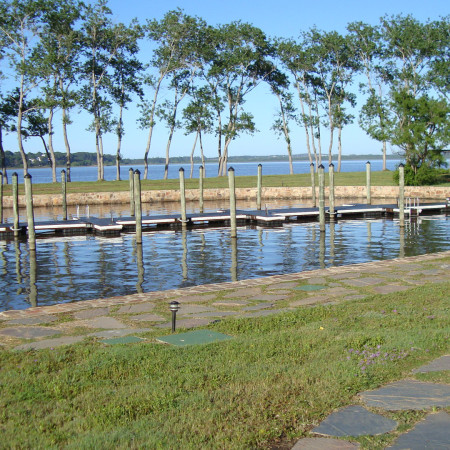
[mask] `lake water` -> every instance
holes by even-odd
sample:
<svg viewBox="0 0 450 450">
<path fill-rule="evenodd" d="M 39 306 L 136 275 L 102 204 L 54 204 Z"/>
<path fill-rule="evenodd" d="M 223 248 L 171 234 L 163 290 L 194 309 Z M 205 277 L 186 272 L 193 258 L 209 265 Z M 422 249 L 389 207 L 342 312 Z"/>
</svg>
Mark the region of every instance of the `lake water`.
<svg viewBox="0 0 450 450">
<path fill-rule="evenodd" d="M 293 273 L 308 270 L 450 250 L 450 216 L 422 216 L 413 222 L 407 222 L 403 232 L 397 221 L 383 218 L 368 220 L 347 220 L 327 225 L 325 234 L 319 232 L 318 223 L 290 223 L 278 228 L 238 227 L 238 240 L 230 239 L 229 228 L 211 228 L 183 231 L 155 231 L 143 233 L 143 246 L 136 246 L 134 234 L 124 234 L 119 237 L 108 238 L 85 236 L 38 239 L 35 257 L 29 252 L 26 242 L 0 241 L 0 310 L 23 309 L 33 305 L 45 305 L 183 287 L 204 284 L 240 280 L 279 274 Z"/>
<path fill-rule="evenodd" d="M 71 177 L 72 181 L 97 181 L 97 167 L 92 166 L 88 167 L 71 167 Z M 289 174 L 289 166 L 288 162 L 262 162 L 263 175 L 276 175 Z M 51 169 L 47 168 L 32 168 L 28 171 L 32 177 L 33 183 L 52 183 Z M 249 163 L 237 163 L 229 164 L 229 167 L 234 167 L 236 176 L 257 175 L 257 162 Z M 341 172 L 360 172 L 366 170 L 366 160 L 347 160 L 342 162 Z M 171 164 L 169 167 L 168 178 L 175 179 L 179 177 L 179 170 L 181 166 L 185 169 L 185 176 L 189 178 L 190 170 L 190 164 L 179 165 Z M 150 165 L 148 179 L 163 179 L 164 175 L 164 164 L 159 165 Z M 309 173 L 310 169 L 310 163 L 306 161 L 298 161 L 293 163 L 294 173 Z M 116 179 L 116 170 L 115 166 L 105 166 L 105 180 L 110 181 Z M 217 176 L 217 164 L 209 163 L 205 165 L 205 172 L 207 177 L 213 177 Z M 382 171 L 382 160 L 375 160 L 371 162 L 371 171 Z M 387 169 L 394 170 L 401 160 L 387 160 Z M 125 165 L 121 167 L 121 175 L 122 179 L 128 179 L 128 171 L 131 166 Z M 17 170 L 19 183 L 23 183 L 23 170 Z M 199 164 L 194 164 L 194 177 L 198 177 L 198 172 Z M 133 166 L 133 169 L 139 169 L 143 177 L 144 170 L 144 166 Z M 58 181 L 59 181 L 62 167 L 57 169 L 57 173 Z M 329 164 L 324 164 L 326 171 Z M 13 171 L 9 171 L 10 176 Z"/>
</svg>

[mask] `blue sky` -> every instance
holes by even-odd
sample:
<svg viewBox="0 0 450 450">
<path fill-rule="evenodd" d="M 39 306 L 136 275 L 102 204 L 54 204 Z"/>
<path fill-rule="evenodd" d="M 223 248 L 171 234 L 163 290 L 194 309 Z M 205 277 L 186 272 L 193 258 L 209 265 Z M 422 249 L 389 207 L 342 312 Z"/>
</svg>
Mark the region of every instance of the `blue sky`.
<svg viewBox="0 0 450 450">
<path fill-rule="evenodd" d="M 319 0 L 315 1 L 295 0 L 260 1 L 238 0 L 221 1 L 213 0 L 168 0 L 162 1 L 110 0 L 108 4 L 113 12 L 114 21 L 127 23 L 135 17 L 142 23 L 148 18 L 160 19 L 168 11 L 179 7 L 187 14 L 199 16 L 212 25 L 227 23 L 236 20 L 250 23 L 262 29 L 267 35 L 275 37 L 298 37 L 299 33 L 314 26 L 326 31 L 335 30 L 344 33 L 348 22 L 361 21 L 376 25 L 382 15 L 411 14 L 419 20 L 436 19 L 449 13 L 448 2 L 433 0 L 424 1 L 412 0 L 381 0 L 369 2 L 346 0 Z M 247 109 L 255 115 L 256 128 L 260 131 L 252 136 L 241 136 L 230 145 L 230 155 L 286 154 L 284 141 L 277 138 L 270 129 L 277 106 L 275 100 L 266 87 L 261 86 L 253 92 L 246 104 Z M 138 113 L 136 105 L 130 105 L 125 117 L 125 134 L 123 142 L 122 153 L 124 157 L 138 158 L 143 156 L 147 138 L 147 131 L 139 130 L 136 121 Z M 356 123 L 343 130 L 343 154 L 354 154 L 381 153 L 381 144 L 370 140 Z M 72 114 L 73 123 L 69 128 L 72 151 L 95 151 L 93 134 L 85 131 L 90 120 L 83 114 Z M 171 149 L 171 156 L 181 156 L 190 154 L 194 136 L 184 136 L 183 131 L 177 131 L 174 137 Z M 155 129 L 150 156 L 164 156 L 168 131 L 160 124 Z M 306 153 L 304 134 L 301 129 L 296 128 L 292 135 L 293 153 Z M 112 134 L 104 138 L 105 153 L 115 154 L 116 140 Z M 205 140 L 205 152 L 207 156 L 216 156 L 216 141 L 213 137 Z M 65 151 L 59 125 L 56 123 L 54 140 L 57 151 Z M 42 150 L 40 142 L 35 138 L 25 142 L 26 150 L 32 152 Z M 13 136 L 5 136 L 6 149 L 16 150 L 16 138 Z M 151 54 L 143 42 L 141 53 L 143 59 Z M 327 148 L 325 141 L 323 148 Z"/>
</svg>

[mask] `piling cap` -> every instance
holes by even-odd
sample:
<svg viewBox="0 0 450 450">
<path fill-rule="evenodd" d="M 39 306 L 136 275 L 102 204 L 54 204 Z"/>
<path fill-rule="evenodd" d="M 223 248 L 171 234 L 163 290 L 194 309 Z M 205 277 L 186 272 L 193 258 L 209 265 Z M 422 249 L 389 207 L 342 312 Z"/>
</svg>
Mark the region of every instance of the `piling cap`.
<svg viewBox="0 0 450 450">
<path fill-rule="evenodd" d="M 331 163 L 330 162 L 329 167 L 334 167 L 334 165 L 335 164 Z"/>
<path fill-rule="evenodd" d="M 405 164 L 401 163 L 400 162 L 399 167 L 403 167 L 402 168 L 405 166 L 403 165 Z"/>
<path fill-rule="evenodd" d="M 314 163 L 310 163 L 310 166 L 314 167 Z"/>
<path fill-rule="evenodd" d="M 324 169 L 324 168 L 323 164 L 321 164 L 317 167 L 320 169 Z"/>
<path fill-rule="evenodd" d="M 184 172 L 184 168 L 182 166 L 179 170 L 179 172 Z"/>
<path fill-rule="evenodd" d="M 139 169 L 137 169 L 133 172 L 135 173 L 133 174 L 140 175 L 140 173 Z"/>
<path fill-rule="evenodd" d="M 234 172 L 235 171 L 233 167 L 230 167 L 228 170 L 228 172 Z"/>
<path fill-rule="evenodd" d="M 30 179 L 33 177 L 28 173 L 23 177 L 26 179 Z"/>
<path fill-rule="evenodd" d="M 365 163 L 370 165 L 371 164 L 370 161 L 368 161 Z"/>
</svg>

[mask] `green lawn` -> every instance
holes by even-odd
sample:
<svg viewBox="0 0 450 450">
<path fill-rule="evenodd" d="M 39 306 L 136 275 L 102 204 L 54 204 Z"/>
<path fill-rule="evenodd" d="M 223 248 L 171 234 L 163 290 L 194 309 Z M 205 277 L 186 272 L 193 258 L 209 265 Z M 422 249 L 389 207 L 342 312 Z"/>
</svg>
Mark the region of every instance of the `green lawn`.
<svg viewBox="0 0 450 450">
<path fill-rule="evenodd" d="M 266 448 L 279 443 L 292 444 L 337 408 L 354 403 L 358 392 L 411 375 L 410 370 L 449 351 L 449 282 L 418 287 L 403 293 L 370 296 L 362 300 L 333 305 L 304 308 L 270 317 L 243 319 L 230 318 L 210 326 L 214 330 L 231 335 L 233 339 L 213 344 L 179 348 L 156 343 L 153 339 L 157 334 L 151 332 L 146 335 L 149 342 L 108 347 L 94 341 L 51 350 L 16 352 L 0 348 L 0 423 L 3 448 L 193 448 L 241 449 Z M 385 414 L 400 421 L 400 431 L 409 428 L 423 413 L 401 412 Z M 388 437 L 358 438 L 364 448 L 382 448 L 395 438 L 393 434 Z M 450 382 L 449 374 L 442 372 L 429 376 L 435 381 Z"/>
</svg>

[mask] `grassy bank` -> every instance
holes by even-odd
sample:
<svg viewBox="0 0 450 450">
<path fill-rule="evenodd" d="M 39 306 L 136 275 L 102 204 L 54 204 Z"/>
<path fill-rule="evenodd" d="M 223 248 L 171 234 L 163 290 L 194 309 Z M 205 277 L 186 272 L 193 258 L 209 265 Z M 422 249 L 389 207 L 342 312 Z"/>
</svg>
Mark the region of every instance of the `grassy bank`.
<svg viewBox="0 0 450 450">
<path fill-rule="evenodd" d="M 309 431 L 336 408 L 357 402 L 355 396 L 358 392 L 410 375 L 411 369 L 448 351 L 450 330 L 448 319 L 450 282 L 421 286 L 402 293 L 369 296 L 365 299 L 333 305 L 304 308 L 270 317 L 226 319 L 209 327 L 234 338 L 217 344 L 177 348 L 155 343 L 153 338 L 164 331 L 147 333 L 148 343 L 107 347 L 95 341 L 51 350 L 15 352 L 0 348 L 0 380 L 2 393 L 0 401 L 2 448 L 211 448 L 244 449 L 291 443 Z M 405 431 L 423 412 L 385 413 L 400 422 L 399 431 Z M 394 436 L 357 438 L 365 448 L 383 448 Z M 450 383 L 448 372 L 419 377 Z"/>
<path fill-rule="evenodd" d="M 125 191 L 129 190 L 129 180 L 121 181 L 85 182 L 72 182 L 67 184 L 67 193 L 100 192 L 110 192 Z M 293 175 L 263 175 L 263 187 L 298 186 L 302 187 L 311 185 L 311 179 L 310 174 L 297 174 Z M 344 172 L 346 173 L 335 173 L 335 184 L 338 186 L 358 186 L 366 184 L 366 176 L 365 172 Z M 142 190 L 174 190 L 179 189 L 179 179 L 171 179 L 169 180 L 142 180 Z M 384 172 L 380 171 L 371 173 L 371 182 L 373 186 L 390 186 L 394 185 L 392 172 Z M 60 183 L 49 183 L 45 184 L 33 184 L 33 194 L 61 194 L 61 188 Z M 204 189 L 228 188 L 228 177 L 209 177 L 204 179 Z M 256 187 L 257 181 L 257 176 L 236 176 L 236 187 L 243 188 Z M 198 179 L 192 179 L 186 178 L 186 189 L 198 189 Z M 3 187 L 5 195 L 11 195 L 11 186 L 7 185 Z M 19 192 L 23 193 L 23 185 L 19 185 Z M 329 178 L 326 176 L 326 184 Z"/>
</svg>

